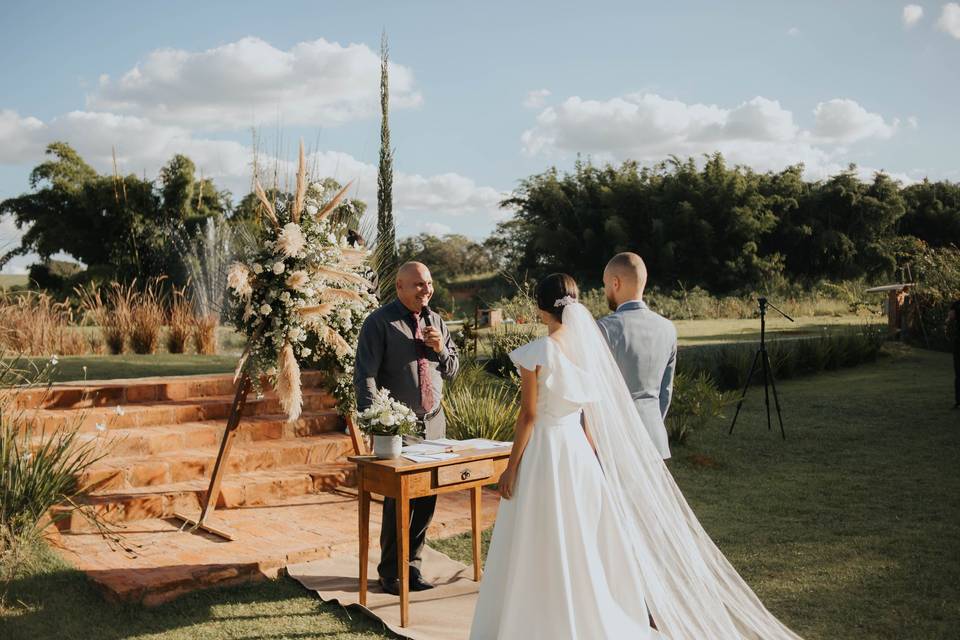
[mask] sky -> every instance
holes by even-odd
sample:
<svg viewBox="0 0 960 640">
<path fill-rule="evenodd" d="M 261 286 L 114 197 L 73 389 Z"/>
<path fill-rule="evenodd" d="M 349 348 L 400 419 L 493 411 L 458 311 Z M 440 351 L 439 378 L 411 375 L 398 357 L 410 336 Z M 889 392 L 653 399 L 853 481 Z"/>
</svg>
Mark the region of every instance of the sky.
<svg viewBox="0 0 960 640">
<path fill-rule="evenodd" d="M 313 173 L 355 183 L 354 193 L 375 210 L 379 128 L 379 43 L 385 30 L 390 45 L 391 133 L 395 154 L 394 203 L 399 235 L 454 232 L 480 240 L 511 214 L 498 204 L 524 178 L 553 166 L 569 170 L 579 154 L 598 163 L 633 159 L 649 165 L 675 154 L 683 157 L 721 151 L 729 160 L 764 172 L 803 162 L 808 179 L 822 179 L 856 163 L 865 180 L 880 169 L 907 183 L 925 178 L 960 181 L 960 133 L 956 114 L 960 99 L 960 3 L 919 3 L 855 0 L 791 2 L 562 0 L 242 2 L 26 2 L 0 1 L 0 200 L 30 191 L 28 175 L 52 140 L 69 141 L 99 172 L 110 173 L 114 147 L 121 172 L 153 177 L 175 153 L 186 153 L 217 186 L 230 189 L 236 202 L 249 191 L 256 133 L 259 163 L 289 172 L 298 141 L 304 139 Z M 17 246 L 20 233 L 10 217 L 0 219 L 0 251 Z M 6 265 L 4 273 L 22 273 L 37 256 L 23 256 Z"/>
</svg>

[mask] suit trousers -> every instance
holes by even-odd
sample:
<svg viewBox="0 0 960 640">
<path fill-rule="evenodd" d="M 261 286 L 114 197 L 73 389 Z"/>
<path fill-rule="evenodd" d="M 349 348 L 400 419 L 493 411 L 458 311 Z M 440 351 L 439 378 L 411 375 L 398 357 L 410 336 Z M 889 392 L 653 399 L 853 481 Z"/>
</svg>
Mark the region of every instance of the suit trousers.
<svg viewBox="0 0 960 640">
<path fill-rule="evenodd" d="M 410 503 L 410 521 L 409 526 L 410 540 L 408 561 L 411 567 L 411 575 L 418 575 L 422 562 L 422 553 L 426 543 L 426 535 L 435 511 L 437 495 L 412 499 Z M 396 499 L 385 498 L 383 504 L 382 521 L 380 537 L 381 557 L 377 573 L 384 579 L 394 579 L 398 577 L 396 510 Z M 425 434 L 428 439 L 444 438 L 446 431 L 446 422 L 442 408 L 438 414 L 425 423 Z"/>
</svg>

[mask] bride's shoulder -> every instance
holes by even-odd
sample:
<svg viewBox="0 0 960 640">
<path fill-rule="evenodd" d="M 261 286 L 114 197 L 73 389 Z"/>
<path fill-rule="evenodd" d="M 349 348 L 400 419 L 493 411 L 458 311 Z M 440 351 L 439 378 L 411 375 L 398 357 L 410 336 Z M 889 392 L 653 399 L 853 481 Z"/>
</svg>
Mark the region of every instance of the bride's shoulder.
<svg viewBox="0 0 960 640">
<path fill-rule="evenodd" d="M 545 336 L 533 340 L 525 344 L 509 353 L 510 360 L 518 367 L 533 371 L 539 366 L 542 366 L 547 363 L 549 352 L 549 338 Z"/>
</svg>

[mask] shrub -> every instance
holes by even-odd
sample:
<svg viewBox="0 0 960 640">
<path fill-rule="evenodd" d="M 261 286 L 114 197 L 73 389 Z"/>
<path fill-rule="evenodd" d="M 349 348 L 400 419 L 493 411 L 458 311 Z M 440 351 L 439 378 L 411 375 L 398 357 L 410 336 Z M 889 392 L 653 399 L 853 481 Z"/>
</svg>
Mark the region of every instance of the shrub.
<svg viewBox="0 0 960 640">
<path fill-rule="evenodd" d="M 512 441 L 519 410 L 519 387 L 512 378 L 504 380 L 487 373 L 476 361 L 469 360 L 464 363 L 459 374 L 444 392 L 443 403 L 447 420 L 448 434 L 453 438 L 459 439 L 482 438 L 505 441 Z"/>
<path fill-rule="evenodd" d="M 491 357 L 487 364 L 487 369 L 492 373 L 505 377 L 515 370 L 508 354 L 515 349 L 529 342 L 537 337 L 536 325 L 520 327 L 506 325 L 503 329 L 490 333 L 486 338 L 489 345 Z"/>
<path fill-rule="evenodd" d="M 18 294 L 0 294 L 0 348 L 27 355 L 78 355 L 86 352 L 87 346 L 81 330 L 74 325 L 73 312 L 68 303 L 57 302 L 50 296 L 44 293 L 25 292 Z"/>
<path fill-rule="evenodd" d="M 129 336 L 131 349 L 137 354 L 152 354 L 156 352 L 159 341 L 160 332 L 164 325 L 165 313 L 159 290 L 160 283 L 165 278 L 161 277 L 147 283 L 144 289 L 133 296 L 129 317 Z"/>
<path fill-rule="evenodd" d="M 728 395 L 721 391 L 708 373 L 700 372 L 694 375 L 679 373 L 675 376 L 673 398 L 665 421 L 670 442 L 674 444 L 683 444 L 691 434 L 707 426 L 711 421 L 723 416 L 723 409 L 730 401 Z"/>
<path fill-rule="evenodd" d="M 191 333 L 193 315 L 190 304 L 185 295 L 185 291 L 174 287 L 170 299 L 167 316 L 168 321 L 167 344 L 168 353 L 177 354 L 184 353 Z"/>
<path fill-rule="evenodd" d="M 198 354 L 211 355 L 217 353 L 217 338 L 216 334 L 219 323 L 219 316 L 215 314 L 208 314 L 204 315 L 196 314 L 192 316 L 192 335 L 195 348 Z"/>
</svg>

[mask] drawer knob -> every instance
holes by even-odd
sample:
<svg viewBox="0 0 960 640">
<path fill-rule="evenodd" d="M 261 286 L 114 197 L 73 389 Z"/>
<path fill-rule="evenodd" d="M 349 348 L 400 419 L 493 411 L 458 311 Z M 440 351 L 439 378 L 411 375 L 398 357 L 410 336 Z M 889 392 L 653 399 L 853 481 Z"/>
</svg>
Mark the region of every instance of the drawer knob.
<svg viewBox="0 0 960 640">
<path fill-rule="evenodd" d="M 461 474 L 461 479 L 465 481 L 466 480 L 467 480 L 471 477 L 471 473 L 469 469 L 465 469 Z"/>
</svg>

